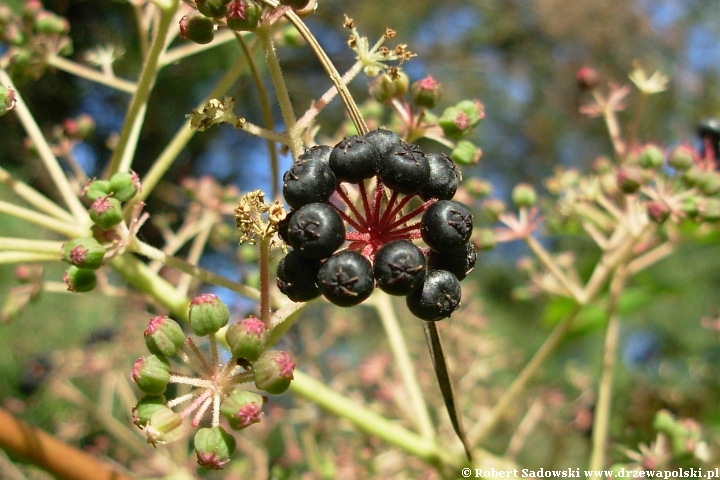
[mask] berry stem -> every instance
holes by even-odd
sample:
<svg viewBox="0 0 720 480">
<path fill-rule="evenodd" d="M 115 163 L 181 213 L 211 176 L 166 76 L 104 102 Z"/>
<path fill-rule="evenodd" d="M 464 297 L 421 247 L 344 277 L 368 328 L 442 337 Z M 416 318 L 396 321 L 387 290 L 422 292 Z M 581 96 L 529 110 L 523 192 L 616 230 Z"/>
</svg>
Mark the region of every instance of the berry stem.
<svg viewBox="0 0 720 480">
<path fill-rule="evenodd" d="M 355 232 L 346 232 L 346 237 L 345 235 L 346 240 L 351 241 L 355 241 L 360 242 L 367 243 L 371 240 L 369 234 L 365 233 Z"/>
<path fill-rule="evenodd" d="M 213 375 L 217 375 L 219 365 L 218 354 L 218 350 L 216 338 L 216 334 L 211 332 L 208 336 L 211 349 L 211 356 Z"/>
<path fill-rule="evenodd" d="M 196 397 L 196 393 L 190 393 L 177 397 L 167 402 L 166 405 L 168 408 L 172 408 L 176 406 L 186 402 Z"/>
<path fill-rule="evenodd" d="M 260 284 L 261 290 L 260 294 L 261 304 L 261 319 L 269 328 L 271 315 L 270 300 L 270 275 L 269 271 L 270 257 L 270 249 L 271 237 L 263 237 L 259 245 L 260 253 L 259 265 L 260 273 Z"/>
<path fill-rule="evenodd" d="M 391 230 L 415 217 L 423 212 L 433 204 L 436 202 L 435 198 L 427 201 L 421 205 L 411 212 L 403 216 L 399 219 L 388 226 L 387 227 L 388 230 Z"/>
<path fill-rule="evenodd" d="M 179 414 L 182 419 L 186 418 L 201 405 L 202 405 L 209 396 L 213 390 L 207 389 L 199 396 L 187 407 L 182 411 Z"/>
<path fill-rule="evenodd" d="M 390 216 L 393 209 L 397 200 L 398 195 L 397 191 L 393 190 L 382 216 L 379 221 L 379 225 L 381 226 L 385 225 L 388 221 L 388 217 Z"/>
<path fill-rule="evenodd" d="M 361 181 L 359 184 L 359 188 L 363 206 L 365 213 L 368 226 L 370 223 L 371 216 L 367 191 L 365 187 L 365 182 Z"/>
<path fill-rule="evenodd" d="M 213 382 L 202 378 L 190 377 L 185 375 L 174 373 L 170 373 L 170 383 L 183 384 L 192 386 L 200 388 L 209 388 L 213 387 Z"/>
<path fill-rule="evenodd" d="M 200 407 L 196 414 L 191 423 L 192 427 L 197 428 L 208 408 L 213 402 L 213 396 L 208 395 L 208 396 Z M 207 390 L 205 393 L 209 394 L 212 393 L 212 390 Z"/>
<path fill-rule="evenodd" d="M 220 407 L 221 397 L 220 393 L 216 392 L 213 398 L 213 414 L 212 427 L 218 427 L 220 424 Z"/>
<path fill-rule="evenodd" d="M 358 230 L 367 230 L 367 221 L 359 212 L 352 201 L 349 198 L 347 193 L 342 185 L 335 189 L 339 196 L 340 196 L 356 218 L 361 227 L 363 227 Z"/>
<path fill-rule="evenodd" d="M 382 200 L 383 190 L 383 185 L 381 179 L 377 178 L 374 195 L 374 203 L 373 208 L 374 206 L 373 219 L 375 224 L 379 225 L 380 212 L 380 208 Z"/>
<path fill-rule="evenodd" d="M 397 230 L 390 230 L 389 235 L 393 236 L 395 235 L 407 233 L 420 228 L 421 222 L 417 222 L 413 224 Z"/>
<path fill-rule="evenodd" d="M 186 344 L 190 349 L 192 353 L 195 357 L 200 363 L 205 371 L 206 374 L 211 375 L 214 373 L 213 370 L 197 347 L 194 341 L 190 336 L 186 340 Z"/>
<path fill-rule="evenodd" d="M 367 228 L 362 226 L 350 217 L 343 211 L 334 205 L 331 204 L 343 219 L 347 222 L 354 228 L 359 231 L 363 231 L 367 229 Z"/>
<path fill-rule="evenodd" d="M 390 211 L 390 205 L 388 205 L 388 210 L 384 213 L 382 222 L 381 226 L 385 227 L 394 219 L 398 212 L 400 212 L 412 199 L 415 195 L 407 195 L 394 207 Z"/>
</svg>

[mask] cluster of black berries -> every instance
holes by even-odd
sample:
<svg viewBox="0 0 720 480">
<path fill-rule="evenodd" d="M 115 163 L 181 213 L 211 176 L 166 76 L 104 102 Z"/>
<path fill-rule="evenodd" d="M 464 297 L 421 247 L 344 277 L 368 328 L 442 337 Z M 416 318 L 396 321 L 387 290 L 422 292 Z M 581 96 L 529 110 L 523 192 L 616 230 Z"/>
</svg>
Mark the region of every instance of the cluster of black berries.
<svg viewBox="0 0 720 480">
<path fill-rule="evenodd" d="M 294 302 L 307 301 L 322 295 L 336 305 L 347 307 L 359 304 L 370 296 L 375 286 L 389 294 L 406 296 L 408 309 L 423 320 L 437 320 L 448 317 L 458 308 L 461 298 L 460 282 L 474 267 L 477 252 L 469 241 L 473 227 L 473 217 L 467 206 L 452 200 L 461 175 L 452 161 L 444 154 L 424 154 L 416 145 L 408 144 L 391 131 L 379 129 L 362 136 L 347 137 L 334 146 L 315 146 L 303 153 L 284 175 L 283 193 L 292 210 L 280 227 L 280 237 L 294 249 L 280 261 L 277 272 L 278 288 Z M 360 200 L 352 201 L 348 188 L 357 188 Z M 374 190 L 369 193 L 365 181 L 375 177 Z M 421 238 L 429 248 L 416 246 L 412 240 Z M 350 242 L 347 248 L 339 250 L 346 241 Z M 409 204 L 410 213 L 402 212 Z"/>
</svg>

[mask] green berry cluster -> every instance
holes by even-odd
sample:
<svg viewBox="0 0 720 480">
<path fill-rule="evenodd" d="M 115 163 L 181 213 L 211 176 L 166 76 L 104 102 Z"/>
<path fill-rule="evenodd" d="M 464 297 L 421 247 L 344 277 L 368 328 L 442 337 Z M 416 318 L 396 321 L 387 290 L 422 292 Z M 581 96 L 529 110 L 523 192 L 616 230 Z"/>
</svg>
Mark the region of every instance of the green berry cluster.
<svg viewBox="0 0 720 480">
<path fill-rule="evenodd" d="M 295 366 L 288 354 L 282 351 L 268 350 L 269 330 L 261 320 L 253 317 L 246 318 L 229 326 L 230 312 L 227 306 L 214 294 L 203 294 L 193 299 L 189 308 L 190 328 L 195 336 L 207 338 L 210 351 L 209 359 L 192 338 L 188 337 L 177 322 L 166 316 L 152 318 L 144 333 L 148 355 L 136 360 L 130 377 L 145 395 L 133 410 L 134 423 L 145 432 L 148 442 L 154 445 L 171 442 L 182 438 L 186 432 L 184 420 L 191 417 L 190 427 L 199 428 L 206 414 L 212 410 L 212 419 L 208 427 L 197 430 L 194 440 L 198 463 L 207 469 L 219 469 L 229 461 L 235 450 L 235 440 L 220 424 L 221 414 L 232 430 L 241 430 L 262 420 L 262 408 L 268 397 L 241 387 L 243 383 L 254 382 L 256 389 L 272 394 L 281 394 L 290 386 Z M 190 385 L 193 389 L 190 393 L 169 400 L 164 396 L 170 383 Z M 224 337 L 232 355 L 226 364 L 221 363 L 217 335 L 224 328 Z M 193 375 L 181 370 L 173 370 L 170 358 L 178 359 Z M 178 413 L 172 409 L 185 405 Z"/>
</svg>

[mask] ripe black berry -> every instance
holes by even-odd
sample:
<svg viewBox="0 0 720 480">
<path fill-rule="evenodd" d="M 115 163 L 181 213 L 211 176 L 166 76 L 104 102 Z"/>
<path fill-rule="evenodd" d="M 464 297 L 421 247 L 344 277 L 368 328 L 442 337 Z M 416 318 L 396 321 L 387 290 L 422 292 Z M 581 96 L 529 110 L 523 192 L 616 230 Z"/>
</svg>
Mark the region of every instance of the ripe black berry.
<svg viewBox="0 0 720 480">
<path fill-rule="evenodd" d="M 371 262 L 357 252 L 350 250 L 343 250 L 333 255 L 321 266 L 318 276 L 318 284 L 321 292 L 331 303 L 343 307 L 347 307 L 359 304 L 370 296 L 374 287 L 372 267 Z"/>
<path fill-rule="evenodd" d="M 444 154 L 430 153 L 427 157 L 430 167 L 430 178 L 428 182 L 419 192 L 420 197 L 424 200 L 435 198 L 441 200 L 451 200 L 457 191 L 460 173 L 452 160 Z"/>
<path fill-rule="evenodd" d="M 380 159 L 377 149 L 373 143 L 366 141 L 363 137 L 353 136 L 354 137 L 345 138 L 334 147 L 329 160 L 331 168 L 339 182 L 359 183 L 368 178 L 375 176 L 377 172 Z"/>
<path fill-rule="evenodd" d="M 396 240 L 383 246 L 375 253 L 373 272 L 379 288 L 390 295 L 406 295 L 410 293 L 423 282 L 426 272 L 426 260 L 420 249 L 408 240 Z"/>
<path fill-rule="evenodd" d="M 465 243 L 465 248 L 460 248 L 451 252 L 442 253 L 430 252 L 427 260 L 428 264 L 428 268 L 433 269 L 449 271 L 461 281 L 472 271 L 476 263 L 477 255 L 476 251 L 471 242 Z"/>
<path fill-rule="evenodd" d="M 470 237 L 473 229 L 473 218 L 469 209 L 461 203 L 449 200 L 439 200 L 428 208 L 422 216 L 420 230 L 422 238 L 431 249 L 437 252 L 449 252 L 464 246 Z"/>
<path fill-rule="evenodd" d="M 333 147 L 325 145 L 316 145 L 311 147 L 298 157 L 298 160 L 318 160 L 328 165 L 329 165 L 329 160 Z"/>
<path fill-rule="evenodd" d="M 395 146 L 386 155 L 381 158 L 379 170 L 379 176 L 385 186 L 400 193 L 409 195 L 416 193 L 427 184 L 430 178 L 430 165 L 427 158 L 417 146 L 403 143 Z"/>
<path fill-rule="evenodd" d="M 292 211 L 288 212 L 285 218 L 279 222 L 277 227 L 278 235 L 285 243 L 289 244 L 288 230 L 290 221 L 292 217 L 295 213 L 295 210 L 290 210 Z"/>
<path fill-rule="evenodd" d="M 434 321 L 449 317 L 459 306 L 462 294 L 460 284 L 457 278 L 450 272 L 443 270 L 428 270 L 424 283 L 405 298 L 409 311 L 422 320 Z"/>
<path fill-rule="evenodd" d="M 341 217 L 332 206 L 320 203 L 312 203 L 302 207 L 293 214 L 288 226 L 288 239 L 291 246 L 306 258 L 317 260 L 328 257 L 340 247 L 345 242 L 345 228 Z"/>
<path fill-rule="evenodd" d="M 295 302 L 305 302 L 311 300 L 320 296 L 320 291 L 317 285 L 317 276 L 320 266 L 319 261 L 309 260 L 303 257 L 296 251 L 291 251 L 285 257 L 280 260 L 277 270 L 277 285 L 282 293 Z"/>
<path fill-rule="evenodd" d="M 369 141 L 375 145 L 380 156 L 383 157 L 388 154 L 393 147 L 404 143 L 400 136 L 389 130 L 382 129 L 378 129 L 367 133 L 364 137 L 366 141 Z"/>
<path fill-rule="evenodd" d="M 294 209 L 298 209 L 303 206 L 312 203 L 323 203 L 327 201 L 335 190 L 336 186 L 335 176 L 329 166 L 319 160 L 299 160 L 293 164 L 289 170 L 283 175 L 283 195 L 287 203 Z"/>
</svg>

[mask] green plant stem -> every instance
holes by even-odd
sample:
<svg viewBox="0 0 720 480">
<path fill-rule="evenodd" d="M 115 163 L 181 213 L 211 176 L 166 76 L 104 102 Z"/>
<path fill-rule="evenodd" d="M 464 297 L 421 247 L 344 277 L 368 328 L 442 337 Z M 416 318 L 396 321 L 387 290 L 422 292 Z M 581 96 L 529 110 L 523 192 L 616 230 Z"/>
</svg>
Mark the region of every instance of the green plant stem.
<svg viewBox="0 0 720 480">
<path fill-rule="evenodd" d="M 522 392 L 529 381 L 549 357 L 564 337 L 576 315 L 581 309 L 580 305 L 576 304 L 563 320 L 559 323 L 555 327 L 532 358 L 519 374 L 497 402 L 485 419 L 481 420 L 468 434 L 470 446 L 480 446 L 510 407 Z"/>
<path fill-rule="evenodd" d="M 129 81 L 113 76 L 108 75 L 95 69 L 87 67 L 78 63 L 56 55 L 49 55 L 46 59 L 48 65 L 76 76 L 82 78 L 116 89 L 116 90 L 132 94 L 136 91 L 137 85 L 133 82 Z"/>
<path fill-rule="evenodd" d="M 259 262 L 260 284 L 261 289 L 260 293 L 261 309 L 261 319 L 265 324 L 266 326 L 270 327 L 271 323 L 270 290 L 270 282 L 271 280 L 269 271 L 271 238 L 263 237 L 259 244 L 260 255 Z"/>
<path fill-rule="evenodd" d="M 123 211 L 130 212 L 137 203 L 146 199 L 155 188 L 177 157 L 197 131 L 190 128 L 190 120 L 188 119 L 179 129 L 149 170 L 142 180 L 142 189 L 130 203 L 129 201 Z M 228 90 L 241 74 L 246 66 L 246 62 L 244 57 L 239 57 L 226 73 L 217 83 L 199 106 L 198 108 L 202 108 L 211 99 L 219 97 Z"/>
<path fill-rule="evenodd" d="M 236 34 L 237 39 L 247 60 L 258 94 L 265 130 L 272 131 L 274 127 L 274 121 L 270 101 L 264 83 L 248 45 L 240 34 Z M 272 140 L 266 138 L 266 141 L 270 156 L 270 167 L 272 182 L 271 190 L 273 199 L 279 198 L 278 178 L 280 178 L 279 169 L 279 164 L 276 146 Z"/>
<path fill-rule="evenodd" d="M 163 53 L 159 61 L 160 68 L 180 61 L 188 57 L 219 46 L 234 40 L 236 32 L 228 29 L 217 32 L 212 42 L 208 44 L 198 44 L 189 42 L 180 46 L 170 49 Z M 246 31 L 243 35 L 250 35 Z"/>
<path fill-rule="evenodd" d="M 57 259 L 60 259 L 62 248 L 64 243 L 56 241 L 35 240 L 31 239 L 6 237 L 0 237 L 0 250 L 6 250 L 28 252 L 56 254 Z"/>
<path fill-rule="evenodd" d="M 437 468 L 447 465 L 462 465 L 464 461 L 449 454 L 446 449 L 441 449 L 432 441 L 414 433 L 394 422 L 328 388 L 321 382 L 300 371 L 296 370 L 290 388 L 292 393 L 308 400 L 335 415 L 348 420 L 361 430 L 401 449 L 405 452 L 422 460 Z"/>
<path fill-rule="evenodd" d="M 185 322 L 188 322 L 188 310 L 190 302 L 185 295 L 179 294 L 174 286 L 154 272 L 146 265 L 133 255 L 128 252 L 111 260 L 108 264 L 131 285 L 141 291 L 150 296 L 170 311 L 174 319 Z"/>
<path fill-rule="evenodd" d="M 0 167 L 0 182 L 6 185 L 17 195 L 37 209 L 60 220 L 70 222 L 74 222 L 75 218 L 68 212 L 39 192 L 11 175 L 8 171 Z"/>
<path fill-rule="evenodd" d="M 435 431 L 429 415 L 428 408 L 418 382 L 417 377 L 396 313 L 389 296 L 377 291 L 372 297 L 372 302 L 376 308 L 386 333 L 395 362 L 407 394 L 416 427 L 423 438 L 435 442 Z"/>
<path fill-rule="evenodd" d="M 192 264 L 197 264 L 206 246 L 212 231 L 212 227 L 218 220 L 216 213 L 210 210 L 205 210 L 199 221 L 201 227 L 198 232 L 193 241 L 187 256 L 188 261 Z M 189 290 L 193 277 L 185 272 L 178 282 L 177 288 L 180 293 L 186 295 Z M 167 253 L 167 247 L 163 250 Z"/>
<path fill-rule="evenodd" d="M 356 127 L 359 134 L 362 135 L 368 132 L 368 128 L 360 113 L 356 103 L 343 81 L 341 76 L 320 45 L 317 40 L 297 14 L 292 9 L 285 12 L 286 18 L 292 23 L 301 35 L 308 43 L 314 52 L 324 68 L 330 79 L 337 89 L 349 115 Z M 266 3 L 273 4 L 278 3 L 266 1 Z"/>
<path fill-rule="evenodd" d="M 155 31 L 153 40 L 139 79 L 137 83 L 137 88 L 129 105 L 120 135 L 108 168 L 109 176 L 121 170 L 125 171 L 130 169 L 137 145 L 137 139 L 144 120 L 148 99 L 155 82 L 159 68 L 159 59 L 166 46 L 165 41 L 177 8 L 177 0 L 169 0 L 167 7 L 161 8 L 160 20 Z"/>
<path fill-rule="evenodd" d="M 256 31 L 258 37 L 265 51 L 269 74 L 273 84 L 287 132 L 292 132 L 296 122 L 295 116 L 287 88 L 283 78 L 282 72 L 271 36 L 272 32 L 271 25 L 262 24 Z M 291 138 L 289 145 L 293 158 L 297 158 L 301 154 L 302 143 L 299 137 Z"/>
<path fill-rule="evenodd" d="M 23 207 L 18 206 L 12 203 L 0 201 L 0 213 L 4 213 L 57 232 L 72 238 L 82 236 L 88 236 L 89 230 L 80 226 L 58 220 L 54 218 Z"/>
<path fill-rule="evenodd" d="M 39 155 L 58 192 L 77 222 L 89 225 L 90 220 L 86 209 L 80 201 L 67 178 L 35 120 L 27 105 L 5 70 L 0 69 L 0 84 L 12 89 L 16 92 L 16 105 L 15 112 L 36 148 Z"/>
<path fill-rule="evenodd" d="M 128 246 L 130 250 L 152 260 L 161 262 L 168 266 L 189 274 L 206 282 L 224 287 L 249 298 L 256 300 L 260 300 L 260 292 L 256 289 L 230 280 L 224 277 L 198 267 L 176 257 L 168 255 L 158 249 L 136 239 Z"/>
<path fill-rule="evenodd" d="M 531 236 L 527 236 L 524 240 L 530 249 L 547 269 L 552 273 L 561 284 L 565 287 L 575 300 L 582 304 L 585 301 L 583 292 L 581 287 L 570 280 L 555 262 L 550 255 L 535 238 Z"/>
<path fill-rule="evenodd" d="M 6 251 L 4 252 L 0 251 L 0 264 L 10 264 L 25 263 L 58 261 L 60 259 L 58 254 L 52 254 L 36 252 Z"/>
<path fill-rule="evenodd" d="M 625 268 L 618 268 L 613 275 L 610 288 L 610 300 L 608 308 L 609 319 L 606 331 L 603 350 L 602 371 L 599 383 L 597 400 L 593 422 L 591 455 L 588 469 L 600 469 L 604 467 L 605 461 L 606 446 L 609 435 L 611 408 L 613 376 L 620 326 L 620 321 L 618 311 L 619 298 L 625 285 Z"/>
</svg>

